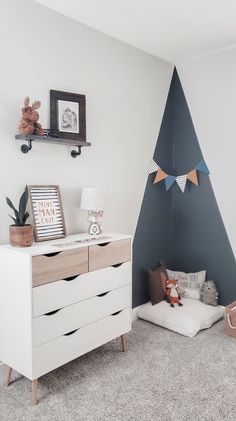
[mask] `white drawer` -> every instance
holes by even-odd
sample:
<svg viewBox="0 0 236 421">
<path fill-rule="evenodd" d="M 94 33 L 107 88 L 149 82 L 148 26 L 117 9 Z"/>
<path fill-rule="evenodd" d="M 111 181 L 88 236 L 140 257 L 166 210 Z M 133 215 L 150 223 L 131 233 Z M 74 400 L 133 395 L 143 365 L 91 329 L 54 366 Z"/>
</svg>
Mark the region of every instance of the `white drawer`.
<svg viewBox="0 0 236 421">
<path fill-rule="evenodd" d="M 48 342 L 37 347 L 33 348 L 33 380 L 62 365 L 117 337 L 131 330 L 131 309 L 126 309 L 115 315 L 111 315 L 92 324 L 85 326 L 69 335 L 64 335 L 54 340 Z"/>
<path fill-rule="evenodd" d="M 36 317 L 72 304 L 111 290 L 130 284 L 131 280 L 131 263 L 127 262 L 117 267 L 113 267 L 113 266 L 84 274 L 78 276 L 73 279 L 67 280 L 62 280 L 33 288 L 33 311 L 34 317 Z"/>
<path fill-rule="evenodd" d="M 131 289 L 129 285 L 124 287 L 113 290 L 103 294 L 60 309 L 57 311 L 33 319 L 33 346 L 37 346 L 62 335 L 66 333 L 82 327 L 105 317 L 111 314 L 126 308 L 131 307 Z"/>
</svg>

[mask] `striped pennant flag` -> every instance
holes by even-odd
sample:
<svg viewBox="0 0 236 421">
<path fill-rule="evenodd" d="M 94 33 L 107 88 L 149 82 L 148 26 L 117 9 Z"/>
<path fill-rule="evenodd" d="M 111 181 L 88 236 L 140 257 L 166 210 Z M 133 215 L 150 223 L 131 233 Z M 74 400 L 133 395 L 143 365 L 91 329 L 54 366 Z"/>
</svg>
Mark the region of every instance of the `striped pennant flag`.
<svg viewBox="0 0 236 421">
<path fill-rule="evenodd" d="M 184 193 L 186 185 L 187 179 L 187 174 L 179 176 L 176 177 L 176 181 L 179 187 L 182 192 L 183 193 Z"/>
<path fill-rule="evenodd" d="M 160 168 L 156 163 L 154 160 L 153 158 L 149 164 L 148 169 L 148 174 L 150 174 L 159 170 Z"/>
</svg>

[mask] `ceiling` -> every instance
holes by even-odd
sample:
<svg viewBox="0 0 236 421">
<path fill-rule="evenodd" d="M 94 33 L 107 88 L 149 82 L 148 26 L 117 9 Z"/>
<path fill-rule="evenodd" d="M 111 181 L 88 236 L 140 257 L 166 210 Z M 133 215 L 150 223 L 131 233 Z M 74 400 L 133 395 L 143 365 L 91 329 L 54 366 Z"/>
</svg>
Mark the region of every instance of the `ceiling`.
<svg viewBox="0 0 236 421">
<path fill-rule="evenodd" d="M 39 3 L 113 37 L 154 55 L 174 63 L 192 59 L 230 49 L 236 47 L 236 0 L 230 0 L 35 0 Z"/>
</svg>

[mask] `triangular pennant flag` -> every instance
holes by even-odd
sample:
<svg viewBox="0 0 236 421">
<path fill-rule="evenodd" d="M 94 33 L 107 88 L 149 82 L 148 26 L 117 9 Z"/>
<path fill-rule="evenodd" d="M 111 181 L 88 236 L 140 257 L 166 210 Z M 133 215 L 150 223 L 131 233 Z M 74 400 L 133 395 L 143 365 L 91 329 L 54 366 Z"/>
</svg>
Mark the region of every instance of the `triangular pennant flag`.
<svg viewBox="0 0 236 421">
<path fill-rule="evenodd" d="M 166 178 L 168 176 L 163 170 L 159 169 L 157 172 L 154 182 L 154 184 L 159 182 Z"/>
<path fill-rule="evenodd" d="M 176 177 L 169 175 L 165 178 L 166 191 L 170 190 L 169 189 L 173 184 L 176 180 Z"/>
<path fill-rule="evenodd" d="M 198 184 L 198 179 L 196 169 L 193 170 L 187 174 L 187 179 L 191 181 L 194 184 L 198 186 L 199 182 Z"/>
<path fill-rule="evenodd" d="M 197 170 L 204 173 L 208 175 L 210 174 L 209 170 L 204 160 L 202 160 L 196 167 Z"/>
<path fill-rule="evenodd" d="M 176 177 L 176 181 L 179 187 L 182 192 L 183 193 L 184 193 L 186 185 L 187 179 L 187 174 L 185 175 L 183 175 Z"/>
<path fill-rule="evenodd" d="M 149 164 L 148 169 L 148 174 L 150 174 L 156 171 L 160 168 L 156 163 L 154 160 L 153 158 Z"/>
</svg>

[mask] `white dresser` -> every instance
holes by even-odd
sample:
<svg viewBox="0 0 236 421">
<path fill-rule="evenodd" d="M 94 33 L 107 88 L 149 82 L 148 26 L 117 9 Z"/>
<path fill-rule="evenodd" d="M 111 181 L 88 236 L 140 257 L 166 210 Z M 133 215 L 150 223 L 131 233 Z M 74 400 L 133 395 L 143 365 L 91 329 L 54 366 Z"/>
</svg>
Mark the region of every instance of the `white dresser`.
<svg viewBox="0 0 236 421">
<path fill-rule="evenodd" d="M 131 330 L 131 237 L 126 235 L 107 233 L 99 239 L 88 241 L 85 234 L 68 236 L 64 239 L 39 243 L 28 248 L 14 248 L 9 245 L 0 246 L 0 358 L 8 367 L 6 373 L 6 385 L 10 383 L 11 370 L 12 368 L 32 380 L 33 394 L 33 402 L 37 403 L 37 379 L 41 376 L 58 367 L 121 335 L 122 351 L 126 349 L 124 334 Z"/>
</svg>

